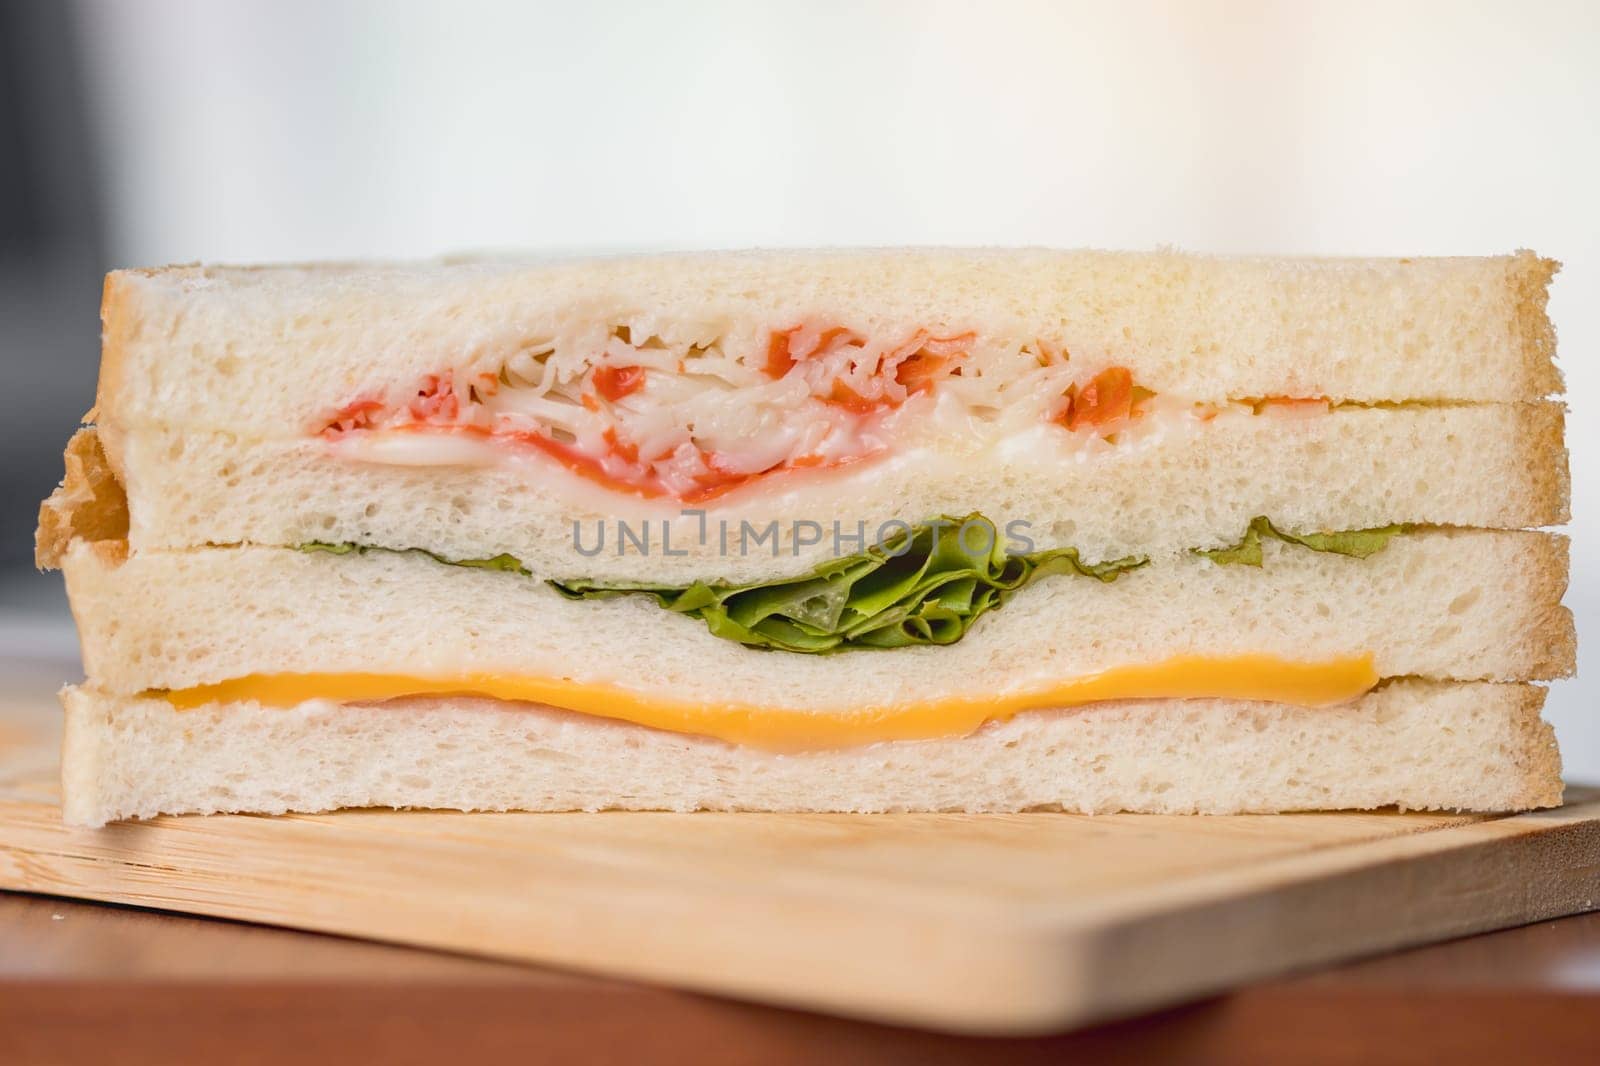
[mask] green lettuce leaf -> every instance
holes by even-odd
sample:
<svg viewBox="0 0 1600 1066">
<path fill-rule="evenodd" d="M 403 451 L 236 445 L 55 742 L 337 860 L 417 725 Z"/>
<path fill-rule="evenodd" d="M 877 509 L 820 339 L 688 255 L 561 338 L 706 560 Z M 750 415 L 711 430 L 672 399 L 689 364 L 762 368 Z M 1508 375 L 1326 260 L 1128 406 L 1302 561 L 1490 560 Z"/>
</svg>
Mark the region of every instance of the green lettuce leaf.
<svg viewBox="0 0 1600 1066">
<path fill-rule="evenodd" d="M 1240 541 L 1234 546 L 1207 550 L 1197 549 L 1196 553 L 1222 564 L 1261 566 L 1263 561 L 1262 537 L 1268 537 L 1321 552 L 1328 552 L 1359 558 L 1365 558 L 1384 549 L 1394 536 L 1410 532 L 1414 527 L 1407 523 L 1370 529 L 1297 535 L 1277 529 L 1265 516 L 1259 516 L 1252 521 Z"/>
<path fill-rule="evenodd" d="M 756 647 L 808 653 L 950 644 L 960 640 L 981 615 L 1002 605 L 1021 588 L 1041 577 L 1071 573 L 1107 581 L 1146 564 L 1147 559 L 1134 557 L 1095 564 L 1083 563 L 1073 547 L 1021 555 L 1006 555 L 1002 538 L 990 520 L 978 514 L 919 525 L 861 553 L 831 560 L 802 576 L 750 584 L 698 583 L 687 586 L 552 580 L 555 589 L 572 599 L 594 599 L 633 594 L 652 595 L 663 608 L 702 620 L 714 635 Z"/>
<path fill-rule="evenodd" d="M 420 548 L 396 549 L 358 544 L 354 542 L 308 542 L 297 546 L 297 550 L 308 552 L 319 552 L 338 555 L 384 552 L 395 554 L 414 554 L 424 556 L 442 564 L 517 573 L 527 576 L 532 575 L 515 556 L 502 554 L 493 557 L 477 559 L 451 559 Z"/>
<path fill-rule="evenodd" d="M 804 653 L 951 644 L 961 639 L 981 615 L 1004 605 L 1016 592 L 1040 577 L 1075 573 L 1107 582 L 1147 564 L 1147 558 L 1131 557 L 1094 564 L 1083 563 L 1074 547 L 1008 556 L 994 524 L 980 514 L 923 523 L 861 553 L 829 560 L 804 575 L 754 583 L 696 582 L 688 586 L 572 580 L 547 582 L 562 595 L 577 600 L 648 594 L 667 610 L 701 620 L 715 636 L 755 647 Z M 1268 537 L 1314 550 L 1364 558 L 1382 550 L 1394 536 L 1411 531 L 1412 525 L 1393 525 L 1374 529 L 1297 535 L 1278 530 L 1265 516 L 1254 519 L 1239 542 L 1231 547 L 1195 551 L 1221 564 L 1263 565 L 1262 539 Z M 299 549 L 340 555 L 378 551 L 418 554 L 442 563 L 532 576 L 519 559 L 507 553 L 480 559 L 449 559 L 423 549 L 389 549 L 351 543 L 309 542 Z"/>
</svg>

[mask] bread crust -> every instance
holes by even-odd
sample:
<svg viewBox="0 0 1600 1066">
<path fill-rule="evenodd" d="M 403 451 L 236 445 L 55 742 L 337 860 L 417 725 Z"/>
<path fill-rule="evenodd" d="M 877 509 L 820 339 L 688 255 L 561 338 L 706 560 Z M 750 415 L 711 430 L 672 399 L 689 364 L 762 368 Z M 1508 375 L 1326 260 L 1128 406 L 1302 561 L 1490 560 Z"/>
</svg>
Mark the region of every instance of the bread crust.
<svg viewBox="0 0 1600 1066">
<path fill-rule="evenodd" d="M 1563 525 L 1571 520 L 1571 490 L 1570 457 L 1564 433 L 1567 408 L 1564 403 L 1546 402 L 1516 405 L 1523 418 L 1523 441 L 1526 482 L 1521 486 L 1503 486 L 1505 490 L 1525 496 L 1530 512 L 1545 516 L 1538 525 Z"/>
<path fill-rule="evenodd" d="M 149 279 L 193 269 L 197 263 L 150 269 L 126 269 L 109 272 L 104 279 L 101 305 L 102 351 L 94 406 L 85 418 L 86 422 L 116 420 L 119 414 L 117 404 L 128 388 L 124 380 L 128 351 L 139 335 L 146 312 L 139 302 L 136 279 Z"/>
<path fill-rule="evenodd" d="M 1562 760 L 1553 727 L 1541 717 L 1548 689 L 1535 685 L 1516 686 L 1515 696 L 1516 704 L 1511 715 L 1513 741 L 1510 747 L 1510 755 L 1521 779 L 1511 798 L 1516 809 L 1534 809 L 1562 806 L 1564 789 Z"/>
<path fill-rule="evenodd" d="M 1556 350 L 1556 333 L 1547 313 L 1550 283 L 1561 268 L 1559 261 L 1540 257 L 1528 249 L 1517 251 L 1508 264 L 1508 286 L 1512 294 L 1514 310 L 1510 326 L 1520 342 L 1524 371 L 1529 381 L 1524 390 L 1533 395 L 1556 395 L 1564 390 L 1563 376 L 1554 361 Z"/>
<path fill-rule="evenodd" d="M 36 533 L 36 565 L 41 569 L 57 569 L 72 541 L 107 542 L 107 552 L 125 556 L 129 522 L 128 499 L 108 460 L 97 431 L 91 426 L 78 430 L 69 441 L 63 455 L 65 474 L 61 483 L 41 505 Z"/>
</svg>

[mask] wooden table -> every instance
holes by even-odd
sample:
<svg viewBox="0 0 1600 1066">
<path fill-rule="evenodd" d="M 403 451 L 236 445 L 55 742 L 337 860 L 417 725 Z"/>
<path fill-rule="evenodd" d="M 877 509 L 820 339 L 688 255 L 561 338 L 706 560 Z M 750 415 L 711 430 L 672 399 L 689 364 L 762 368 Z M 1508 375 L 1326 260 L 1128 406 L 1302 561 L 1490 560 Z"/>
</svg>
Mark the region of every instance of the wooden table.
<svg viewBox="0 0 1600 1066">
<path fill-rule="evenodd" d="M 1012 1041 L 951 1037 L 727 1001 L 673 990 L 320 935 L 28 895 L 0 894 L 0 1062 L 24 1063 L 519 1062 L 831 1063 L 1045 1062 L 1172 1059 L 1188 1062 L 1600 1062 L 1600 912 L 1471 938 L 1255 987 L 1207 1002 L 1058 1037 Z"/>
</svg>

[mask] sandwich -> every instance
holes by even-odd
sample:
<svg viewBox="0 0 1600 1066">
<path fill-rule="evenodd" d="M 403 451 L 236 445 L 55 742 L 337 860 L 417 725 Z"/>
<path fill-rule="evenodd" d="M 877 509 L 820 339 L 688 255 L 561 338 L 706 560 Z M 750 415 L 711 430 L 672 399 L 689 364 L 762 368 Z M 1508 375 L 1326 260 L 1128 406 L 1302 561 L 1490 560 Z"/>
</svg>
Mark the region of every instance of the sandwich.
<svg viewBox="0 0 1600 1066">
<path fill-rule="evenodd" d="M 1243 812 L 1384 808 L 1511 811 L 1560 803 L 1560 762 L 1538 683 L 1574 671 L 1566 538 L 1569 486 L 1547 289 L 1557 265 L 1527 252 L 1493 258 L 1284 259 L 1029 250 L 891 250 L 128 270 L 107 277 L 96 405 L 66 450 L 66 479 L 40 510 L 38 563 L 64 570 L 87 679 L 64 690 L 63 798 L 67 821 L 87 825 L 167 813 L 320 811 L 344 807 L 560 810 Z"/>
</svg>

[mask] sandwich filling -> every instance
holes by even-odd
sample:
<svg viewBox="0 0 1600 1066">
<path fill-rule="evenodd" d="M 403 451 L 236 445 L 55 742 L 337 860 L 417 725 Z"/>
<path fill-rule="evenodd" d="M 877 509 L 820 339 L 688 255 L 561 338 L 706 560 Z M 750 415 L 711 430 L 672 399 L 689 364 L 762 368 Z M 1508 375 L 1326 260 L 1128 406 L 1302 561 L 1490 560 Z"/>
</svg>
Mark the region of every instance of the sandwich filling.
<svg viewBox="0 0 1600 1066">
<path fill-rule="evenodd" d="M 216 684 L 156 693 L 181 711 L 219 702 L 253 701 L 269 706 L 292 707 L 317 701 L 376 701 L 426 695 L 470 695 L 537 704 L 667 731 L 714 738 L 729 743 L 778 752 L 830 749 L 889 741 L 909 741 L 968 735 L 990 721 L 1005 721 L 1024 711 L 1073 708 L 1111 700 L 1150 698 L 1228 698 L 1322 707 L 1348 702 L 1369 691 L 1379 680 L 1370 655 L 1317 662 L 1296 662 L 1262 654 L 1219 657 L 1183 656 L 1152 664 L 1121 667 L 1036 688 L 877 706 L 849 706 L 816 710 L 686 700 L 647 694 L 618 685 L 509 674 L 470 674 L 439 678 L 376 674 L 257 674 Z"/>
<path fill-rule="evenodd" d="M 1228 415 L 1315 415 L 1331 409 L 1327 399 L 1248 398 L 1222 405 L 1158 396 L 1120 365 L 1079 368 L 1065 348 L 1036 339 L 1019 347 L 984 342 L 977 332 L 921 329 L 888 337 L 833 323 L 808 321 L 771 330 L 763 343 L 739 345 L 720 335 L 673 343 L 620 325 L 587 340 L 531 341 L 509 357 L 488 357 L 438 371 L 395 393 L 364 393 L 351 399 L 312 426 L 342 456 L 358 461 L 403 465 L 487 465 L 515 455 L 542 455 L 584 479 L 629 495 L 698 505 L 763 480 L 797 472 L 832 469 L 877 458 L 932 432 L 992 444 L 1052 426 L 1063 448 L 1090 452 Z"/>
<path fill-rule="evenodd" d="M 1086 563 L 1073 547 L 1011 554 L 997 524 L 979 513 L 960 518 L 942 517 L 902 529 L 865 551 L 832 559 L 802 575 L 743 584 L 700 581 L 685 585 L 593 581 L 579 578 L 552 580 L 548 584 L 570 600 L 594 600 L 632 594 L 652 596 L 663 609 L 702 621 L 714 636 L 759 648 L 806 654 L 952 644 L 961 639 L 982 615 L 1000 607 L 1034 581 L 1055 575 L 1074 575 L 1109 582 L 1149 564 L 1144 556 Z M 1314 551 L 1364 558 L 1382 550 L 1392 538 L 1412 528 L 1404 525 L 1341 532 L 1296 534 L 1280 530 L 1265 516 L 1254 519 L 1236 544 L 1195 552 L 1221 565 L 1263 565 L 1262 539 L 1272 539 Z M 444 564 L 532 575 L 517 558 L 508 554 L 480 559 L 452 560 L 418 549 L 407 548 Z M 342 554 L 394 550 L 349 543 L 309 543 L 302 550 Z"/>
<path fill-rule="evenodd" d="M 465 672 L 443 676 L 367 673 L 258 674 L 184 689 L 153 692 L 181 710 L 240 700 L 287 707 L 319 701 L 382 701 L 434 695 L 470 695 L 544 706 L 779 752 L 967 735 L 984 725 L 1030 711 L 1070 709 L 1110 700 L 1228 698 L 1319 707 L 1348 702 L 1370 690 L 1380 680 L 1370 654 L 1307 662 L 1260 654 L 1183 654 L 1159 662 L 1126 664 L 1085 676 L 1036 681 L 998 692 L 959 693 L 917 701 L 804 708 L 687 700 L 609 682 L 502 672 Z M 684 587 L 603 583 L 570 579 L 549 582 L 562 595 L 577 601 L 627 595 L 649 595 L 666 611 L 699 621 L 714 636 L 773 653 L 823 654 L 952 644 L 962 638 L 981 615 L 1000 608 L 1033 581 L 1062 574 L 1110 582 L 1148 563 L 1141 557 L 1086 564 L 1072 548 L 1008 555 L 994 522 L 977 514 L 925 522 L 858 555 L 837 558 L 802 576 L 746 585 L 700 582 Z M 1407 527 L 1310 534 L 1285 533 L 1263 517 L 1252 522 L 1237 544 L 1199 552 L 1219 565 L 1262 565 L 1262 540 L 1275 539 L 1310 550 L 1363 558 L 1381 550 Z M 513 556 L 451 561 L 422 552 L 442 563 L 530 576 Z M 340 554 L 385 550 L 351 544 L 309 544 L 307 550 Z"/>
<path fill-rule="evenodd" d="M 1158 395 L 1119 365 L 1080 366 L 1062 346 L 1036 339 L 1019 347 L 981 338 L 976 330 L 919 328 L 890 336 L 828 320 L 782 323 L 756 338 L 661 336 L 630 324 L 612 325 L 603 335 L 530 341 L 508 357 L 503 352 L 444 368 L 405 390 L 358 395 L 312 426 L 342 458 L 398 465 L 482 465 L 534 454 L 610 491 L 695 505 L 789 473 L 859 464 L 940 433 L 990 447 L 1051 432 L 1064 448 L 1088 454 L 1226 417 L 1314 417 L 1332 410 L 1326 398 L 1248 398 L 1217 405 Z M 258 675 L 165 694 L 179 708 L 235 699 L 287 706 L 318 699 L 383 700 L 442 693 L 466 693 L 548 706 L 779 751 L 958 735 L 1022 712 L 1120 699 L 1229 697 L 1319 706 L 1354 699 L 1377 683 L 1371 657 L 1300 663 L 1266 656 L 1189 655 L 996 694 L 952 696 L 914 704 L 817 710 L 678 701 L 606 682 L 495 673 L 432 677 L 350 674 Z M 1086 563 L 1073 548 L 1007 553 L 994 524 L 979 514 L 909 526 L 896 538 L 792 577 L 745 584 L 702 581 L 680 586 L 560 578 L 549 584 L 575 602 L 636 594 L 703 625 L 713 636 L 767 651 L 814 655 L 952 644 L 1032 582 L 1060 574 L 1111 581 L 1148 563 L 1142 556 Z M 1258 518 L 1236 544 L 1200 552 L 1219 564 L 1260 565 L 1263 537 L 1359 557 L 1380 549 L 1404 527 L 1296 535 Z M 438 562 L 531 575 L 517 558 L 504 556 Z M 302 545 L 303 549 L 340 553 L 390 549 L 354 543 Z"/>
<path fill-rule="evenodd" d="M 404 437 L 446 438 L 451 457 L 465 457 L 474 442 L 541 452 L 581 476 L 620 491 L 693 503 L 709 500 L 762 476 L 798 469 L 837 467 L 887 451 L 903 409 L 919 398 L 925 400 L 940 379 L 961 372 L 975 334 L 934 335 L 924 330 L 885 341 L 839 326 L 805 324 L 771 332 L 763 353 L 725 351 L 720 339 L 685 346 L 668 344 L 654 335 L 635 341 L 630 326 L 613 327 L 597 354 L 574 360 L 555 342 L 533 344 L 500 363 L 453 368 L 426 377 L 399 404 L 374 396 L 357 397 L 339 410 L 321 427 L 324 435 L 361 459 L 426 455 L 425 449 Z"/>
</svg>

